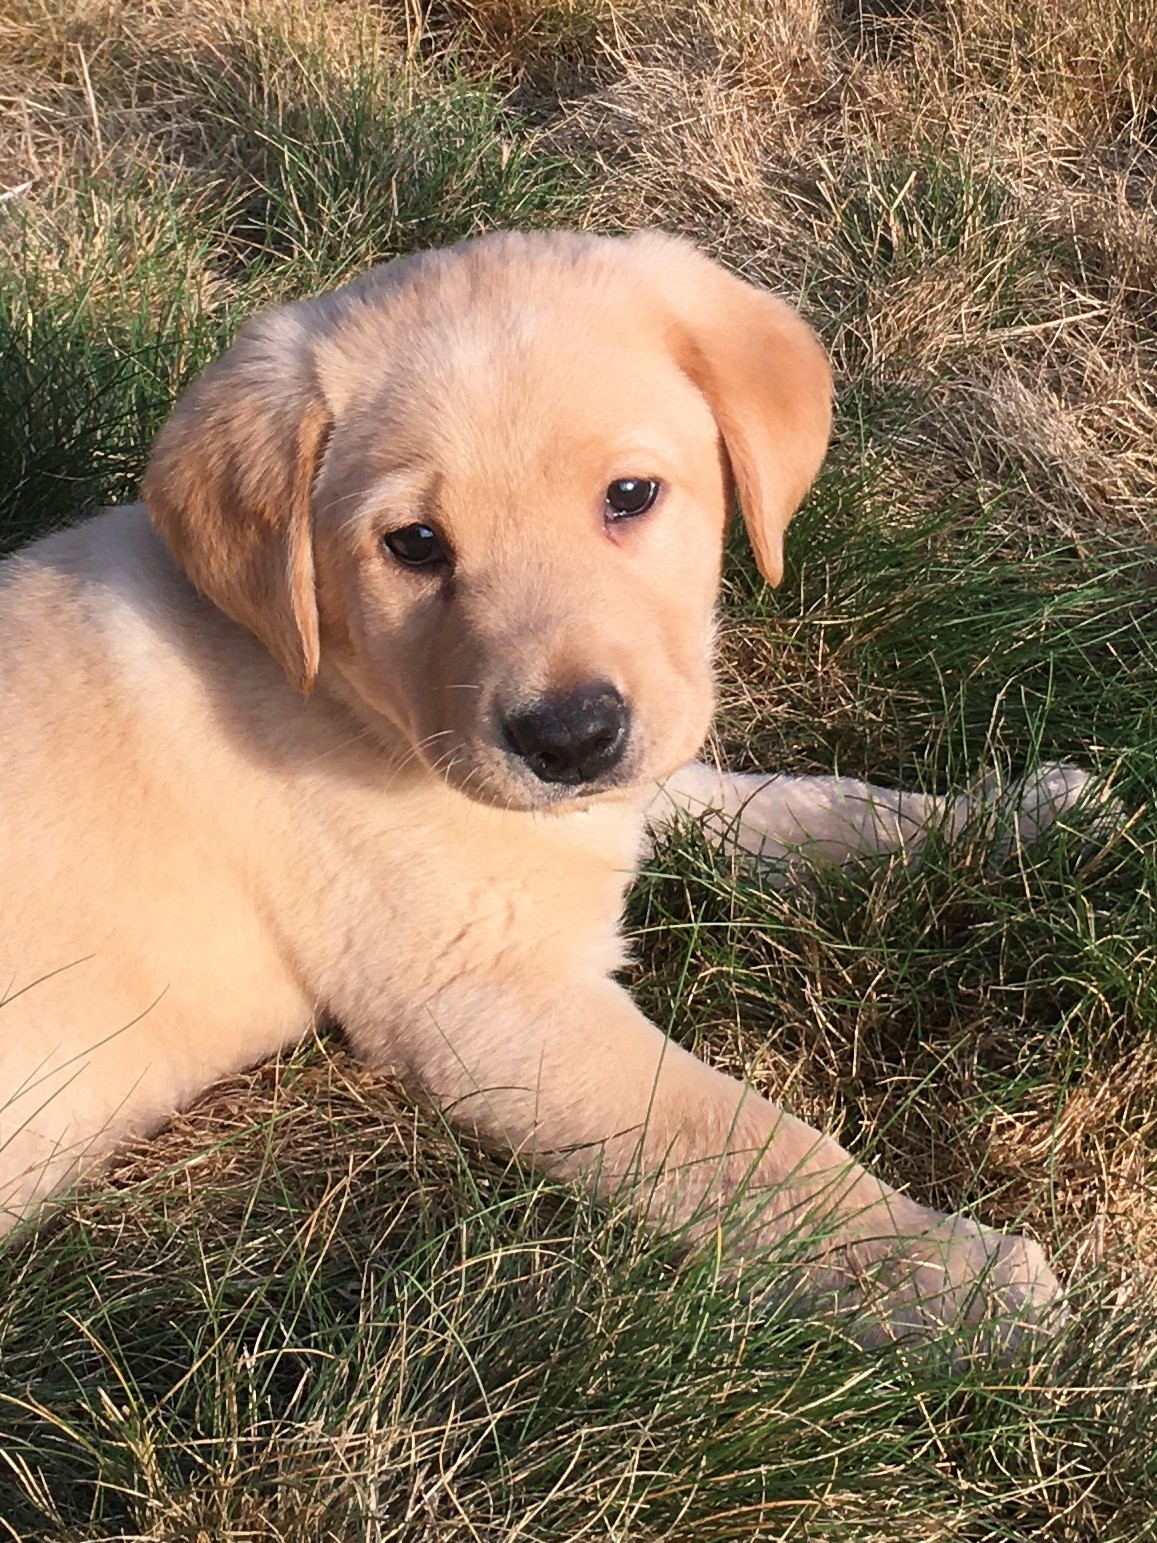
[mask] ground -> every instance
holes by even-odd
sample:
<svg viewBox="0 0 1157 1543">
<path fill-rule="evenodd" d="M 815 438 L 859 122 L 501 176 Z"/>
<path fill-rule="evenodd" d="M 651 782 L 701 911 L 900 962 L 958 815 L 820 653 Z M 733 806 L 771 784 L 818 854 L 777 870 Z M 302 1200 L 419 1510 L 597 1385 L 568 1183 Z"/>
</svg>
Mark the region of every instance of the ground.
<svg viewBox="0 0 1157 1543">
<path fill-rule="evenodd" d="M 999 863 L 979 839 L 934 852 L 922 870 L 872 869 L 780 893 L 753 867 L 722 865 L 692 828 L 658 854 L 630 902 L 636 993 L 672 1034 L 829 1129 L 920 1199 L 1033 1231 L 1071 1285 L 1070 1328 L 1008 1366 L 952 1367 L 947 1349 L 864 1355 L 831 1324 L 796 1320 L 774 1294 L 778 1260 L 740 1288 L 583 1201 L 468 1146 L 396 1088 L 349 1062 L 336 1035 L 222 1089 L 0 1255 L 0 1534 L 26 1540 L 719 1540 L 1137 1540 L 1157 1536 L 1157 1255 L 1157 10 L 1143 0 L 343 0 L 0 0 L 0 541 L 8 548 L 88 507 L 128 496 L 175 392 L 258 306 L 332 285 L 375 260 L 498 225 L 675 228 L 800 305 L 832 350 L 839 396 L 833 456 L 791 533 L 784 587 L 764 589 L 736 533 L 723 603 L 719 748 L 736 767 L 845 772 L 936 789 L 1067 757 L 1110 778 L 1126 815 L 1107 837 L 1077 820 Z"/>
</svg>

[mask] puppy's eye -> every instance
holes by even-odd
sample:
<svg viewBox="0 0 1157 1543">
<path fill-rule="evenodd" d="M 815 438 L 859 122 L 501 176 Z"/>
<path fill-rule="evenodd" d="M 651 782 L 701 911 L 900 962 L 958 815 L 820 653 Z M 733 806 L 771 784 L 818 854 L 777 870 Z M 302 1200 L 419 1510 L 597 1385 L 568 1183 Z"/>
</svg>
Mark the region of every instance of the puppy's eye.
<svg viewBox="0 0 1157 1543">
<path fill-rule="evenodd" d="M 612 482 L 606 490 L 605 505 L 607 517 L 612 520 L 628 518 L 642 514 L 652 507 L 658 495 L 660 485 L 657 481 L 649 479 L 624 478 Z"/>
<path fill-rule="evenodd" d="M 385 533 L 382 538 L 384 546 L 397 560 L 406 566 L 415 568 L 436 566 L 448 562 L 448 553 L 441 539 L 435 530 L 423 523 L 416 523 Z"/>
</svg>

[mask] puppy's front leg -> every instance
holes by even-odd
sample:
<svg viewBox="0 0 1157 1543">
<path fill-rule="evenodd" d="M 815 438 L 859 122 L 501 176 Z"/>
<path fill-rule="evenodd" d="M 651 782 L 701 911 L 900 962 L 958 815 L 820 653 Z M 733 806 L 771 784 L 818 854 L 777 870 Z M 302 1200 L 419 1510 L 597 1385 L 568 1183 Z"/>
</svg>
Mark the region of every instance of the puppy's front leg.
<svg viewBox="0 0 1157 1543">
<path fill-rule="evenodd" d="M 1005 790 L 990 786 L 979 798 L 966 795 L 944 797 L 887 789 L 850 778 L 771 776 L 722 772 L 697 761 L 682 767 L 659 787 L 648 810 L 648 824 L 657 830 L 681 813 L 704 818 L 706 826 L 725 847 L 734 846 L 771 860 L 800 857 L 841 864 L 854 857 L 895 852 L 916 856 L 933 830 L 953 836 L 980 815 L 991 819 L 995 844 L 1008 843 L 1014 829 L 1018 840 L 1029 842 L 1086 794 L 1091 775 L 1074 766 L 1051 763 Z"/>
<path fill-rule="evenodd" d="M 734 1258 L 790 1235 L 811 1240 L 812 1264 L 802 1272 L 813 1288 L 870 1309 L 879 1332 L 903 1334 L 934 1324 L 973 1321 L 989 1302 L 1004 1316 L 1041 1309 L 1060 1289 L 1035 1244 L 929 1211 L 871 1176 L 835 1142 L 668 1041 L 613 981 L 598 979 L 522 995 L 495 981 L 458 982 L 404 1022 L 397 1045 L 404 1068 L 458 1121 L 555 1175 L 588 1177 L 607 1196 L 628 1192 L 652 1222 L 690 1242 L 713 1237 L 722 1219 Z M 350 1024 L 355 1045 L 372 1055 L 375 1047 Z"/>
</svg>

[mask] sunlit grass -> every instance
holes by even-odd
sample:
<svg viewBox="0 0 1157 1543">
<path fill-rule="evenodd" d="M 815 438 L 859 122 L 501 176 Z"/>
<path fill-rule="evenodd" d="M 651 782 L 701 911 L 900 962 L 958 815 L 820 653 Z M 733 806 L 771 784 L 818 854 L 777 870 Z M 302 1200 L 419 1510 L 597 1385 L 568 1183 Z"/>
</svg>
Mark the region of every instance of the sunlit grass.
<svg viewBox="0 0 1157 1543">
<path fill-rule="evenodd" d="M 648 867 L 630 902 L 635 994 L 673 1036 L 829 1129 L 921 1200 L 1034 1231 L 1072 1282 L 1072 1323 L 1002 1372 L 984 1359 L 954 1370 L 948 1349 L 864 1354 L 834 1324 L 793 1316 L 775 1290 L 792 1260 L 773 1255 L 737 1282 L 456 1137 L 328 1042 L 225 1088 L 0 1254 L 0 1529 L 19 1539 L 512 1539 L 1137 1540 L 1157 1535 L 1154 1277 L 1157 1116 L 1157 635 L 1154 114 L 1143 9 L 974 1 L 931 7 L 502 1 L 422 7 L 11 0 L 0 189 L 33 186 L 0 204 L 0 545 L 9 549 L 99 503 L 132 497 L 149 441 L 179 389 L 254 309 L 340 282 L 369 263 L 502 224 L 669 222 L 803 303 L 833 350 L 841 387 L 834 453 L 791 533 L 784 587 L 759 584 L 737 529 L 728 558 L 718 743 L 735 766 L 849 774 L 941 791 L 1064 757 L 1110 778 L 1125 815 L 1110 831 L 1079 811 L 1036 848 L 995 857 L 981 835 L 931 847 L 917 872 L 885 863 L 782 886 L 752 864 L 721 862 L 693 826 L 675 832 Z"/>
</svg>

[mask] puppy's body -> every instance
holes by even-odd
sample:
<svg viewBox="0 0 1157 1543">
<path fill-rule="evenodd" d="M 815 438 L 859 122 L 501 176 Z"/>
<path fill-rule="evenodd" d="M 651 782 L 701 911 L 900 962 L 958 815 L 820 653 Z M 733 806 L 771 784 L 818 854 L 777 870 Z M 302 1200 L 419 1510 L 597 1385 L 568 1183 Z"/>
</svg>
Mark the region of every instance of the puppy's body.
<svg viewBox="0 0 1157 1543">
<path fill-rule="evenodd" d="M 1005 1308 L 1048 1301 L 1057 1287 L 1035 1246 L 931 1213 L 870 1177 L 838 1146 L 667 1041 L 615 983 L 622 899 L 651 825 L 679 810 L 722 810 L 730 839 L 765 854 L 808 845 L 831 857 L 910 845 L 967 807 L 830 779 L 736 778 L 690 762 L 709 723 L 712 609 L 732 480 L 767 577 L 778 578 L 783 528 L 823 455 L 829 414 L 827 369 L 811 335 L 788 311 L 672 240 L 501 237 L 397 265 L 260 322 L 187 395 L 156 447 L 141 506 L 112 511 L 13 558 L 0 577 L 0 869 L 0 974 L 0 1211 L 10 1223 L 130 1131 L 148 1131 L 213 1080 L 298 1040 L 322 1014 L 340 1019 L 357 1051 L 421 1087 L 463 1121 L 556 1172 L 593 1172 L 604 1190 L 632 1181 L 655 1219 L 695 1235 L 743 1188 L 755 1207 L 746 1247 L 822 1216 L 831 1278 L 841 1284 L 906 1241 L 882 1311 L 894 1328 L 957 1316 L 981 1273 Z M 1071 803 L 1083 779 L 1056 775 L 1037 805 Z M 638 517 L 611 505 L 659 489 Z"/>
<path fill-rule="evenodd" d="M 268 656 L 192 590 L 138 506 L 115 511 L 41 543 L 6 566 L 0 592 L 0 677 L 9 721 L 20 725 L 0 743 L 0 777 L 17 820 L 4 820 L 0 934 L 5 940 L 6 1001 L 0 1013 L 0 1085 L 5 1090 L 2 1206 L 21 1211 L 68 1176 L 81 1153 L 93 1155 L 128 1131 L 150 1129 L 213 1081 L 303 1037 L 319 1011 L 339 1015 L 366 1054 L 406 1069 L 394 1030 L 414 1004 L 477 972 L 541 982 L 543 991 L 579 974 L 606 975 L 623 962 L 616 924 L 642 839 L 643 795 L 541 818 L 478 804 L 431 776 L 405 744 L 367 733 L 329 693 L 294 694 Z M 35 1158 L 51 1152 L 49 1167 L 38 1173 Z"/>
<path fill-rule="evenodd" d="M 0 832 L 5 880 L 0 906 L 6 1003 L 0 1011 L 0 1081 L 4 1094 L 1 1205 L 16 1215 L 127 1130 L 145 1130 L 223 1071 L 273 1049 L 309 1023 L 311 1004 L 284 964 L 245 874 L 266 801 L 247 799 L 249 828 L 242 833 L 232 792 L 260 785 L 260 771 L 237 756 L 230 776 L 221 736 L 206 733 L 206 698 L 194 665 L 220 647 L 220 625 L 196 601 L 139 511 L 118 511 L 37 545 L 5 567 L 0 596 L 0 654 L 7 732 L 0 745 L 5 817 Z M 251 1027 L 238 1039 L 239 1013 Z"/>
</svg>

